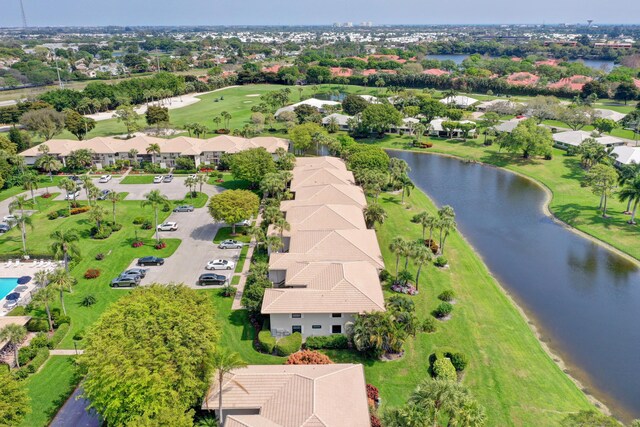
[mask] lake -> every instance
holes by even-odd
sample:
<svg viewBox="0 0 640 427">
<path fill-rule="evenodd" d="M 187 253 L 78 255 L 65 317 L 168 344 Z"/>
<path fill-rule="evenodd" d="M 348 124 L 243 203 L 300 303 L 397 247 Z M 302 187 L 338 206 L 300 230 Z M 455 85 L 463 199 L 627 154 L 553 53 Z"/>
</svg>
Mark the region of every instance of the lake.
<svg viewBox="0 0 640 427">
<path fill-rule="evenodd" d="M 411 168 L 410 176 L 418 188 L 424 191 L 440 206 L 449 204 L 454 207 L 459 229 L 480 255 L 496 278 L 532 319 L 549 345 L 567 364 L 572 375 L 581 381 L 589 391 L 606 404 L 618 415 L 627 419 L 640 417 L 640 269 L 627 259 L 573 232 L 545 215 L 543 210 L 546 194 L 540 187 L 530 180 L 500 169 L 441 156 L 410 152 L 390 151 L 390 156 L 405 159 Z"/>
<path fill-rule="evenodd" d="M 610 71 L 616 66 L 612 60 L 606 60 L 579 59 L 577 60 L 569 60 L 569 62 L 583 62 L 587 66 L 594 69 L 599 70 L 603 70 Z M 433 55 L 427 55 L 426 59 L 435 59 L 441 61 L 448 60 L 452 60 L 458 65 L 462 63 L 464 59 L 470 55 L 464 54 L 435 54 Z"/>
</svg>

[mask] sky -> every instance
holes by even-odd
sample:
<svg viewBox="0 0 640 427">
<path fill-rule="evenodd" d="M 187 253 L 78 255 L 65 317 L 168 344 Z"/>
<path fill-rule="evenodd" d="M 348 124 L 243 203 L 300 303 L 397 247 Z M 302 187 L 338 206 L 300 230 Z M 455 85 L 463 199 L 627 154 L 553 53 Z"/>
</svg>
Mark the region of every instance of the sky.
<svg viewBox="0 0 640 427">
<path fill-rule="evenodd" d="M 596 23 L 640 24 L 640 0 L 617 0 L 614 7 L 606 7 L 606 3 L 601 0 L 547 0 L 525 1 L 503 0 L 325 0 L 318 1 L 300 0 L 172 0 L 23 0 L 29 26 L 182 25 L 312 25 L 331 24 L 335 22 L 354 22 L 370 21 L 376 24 L 455 24 L 582 23 L 591 18 Z M 0 7 L 0 27 L 21 27 L 20 0 L 2 0 Z"/>
</svg>

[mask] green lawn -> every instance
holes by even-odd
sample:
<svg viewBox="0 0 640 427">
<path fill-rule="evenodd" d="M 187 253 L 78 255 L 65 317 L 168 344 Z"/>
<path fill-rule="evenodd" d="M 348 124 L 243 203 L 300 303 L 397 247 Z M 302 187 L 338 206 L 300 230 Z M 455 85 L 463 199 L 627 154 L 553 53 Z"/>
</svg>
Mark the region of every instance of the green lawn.
<svg viewBox="0 0 640 427">
<path fill-rule="evenodd" d="M 250 186 L 250 181 L 235 179 L 231 173 L 225 172 L 223 175 L 222 182 L 218 182 L 217 177 L 209 177 L 209 184 L 219 186 L 223 188 L 231 190 L 240 189 L 248 189 Z"/>
<path fill-rule="evenodd" d="M 156 175 L 128 175 L 119 183 L 124 184 L 153 184 L 153 180 L 155 176 Z"/>
<path fill-rule="evenodd" d="M 246 227 L 236 226 L 236 235 L 232 235 L 232 227 L 223 227 L 219 229 L 215 237 L 213 242 L 217 244 L 224 240 L 231 239 L 236 240 L 240 242 L 249 243 L 251 239 L 251 236 L 242 234 Z"/>
<path fill-rule="evenodd" d="M 75 364 L 73 358 L 68 356 L 51 356 L 39 372 L 33 375 L 25 381 L 29 397 L 31 400 L 31 412 L 22 423 L 21 426 L 28 427 L 34 427 L 47 426 L 60 407 L 61 407 L 78 384 L 80 379 L 76 372 Z"/>
<path fill-rule="evenodd" d="M 487 425 L 557 425 L 565 414 L 590 407 L 585 396 L 543 350 L 527 323 L 490 274 L 483 262 L 459 234 L 453 233 L 447 241 L 447 255 L 451 268 L 442 270 L 430 265 L 422 271 L 419 296 L 414 297 L 419 318 L 427 317 L 439 302 L 436 297 L 442 290 L 453 289 L 457 294 L 452 319 L 438 324 L 439 328 L 435 334 L 420 334 L 406 343 L 406 354 L 401 360 L 392 362 L 364 361 L 367 381 L 380 388 L 384 404 L 394 406 L 402 404 L 419 381 L 428 375 L 429 357 L 439 345 L 452 347 L 467 354 L 470 360 L 463 381 L 486 408 L 489 419 Z M 423 210 L 435 212 L 434 204 L 420 191 L 413 191 L 405 206 L 401 205 L 399 196 L 382 194 L 379 200 L 389 215 L 386 222 L 378 231 L 378 238 L 388 270 L 393 273 L 395 258 L 388 249 L 390 241 L 397 236 L 413 239 L 421 238 L 421 227 L 410 222 L 411 216 Z M 349 354 L 338 355 L 333 352 L 332 356 L 338 360 L 350 360 L 353 356 Z M 412 265 L 410 269 L 415 275 L 416 268 Z"/>
<path fill-rule="evenodd" d="M 486 163 L 505 168 L 526 175 L 541 183 L 549 189 L 553 195 L 549 208 L 555 216 L 575 228 L 609 244 L 635 258 L 640 260 L 640 227 L 627 224 L 629 216 L 622 213 L 627 206 L 614 198 L 608 200 L 608 218 L 604 219 L 598 211 L 599 197 L 591 193 L 590 189 L 579 186 L 584 174 L 579 157 L 567 156 L 565 150 L 553 149 L 553 159 L 549 161 L 538 159 L 523 159 L 517 154 L 499 152 L 499 147 L 493 145 L 489 147 L 483 146 L 481 139 L 462 142 L 433 139 L 434 147 L 427 149 L 415 149 L 411 147 L 411 137 L 386 136 L 385 138 L 368 142 L 385 148 L 418 150 L 424 152 L 435 152 Z"/>
<path fill-rule="evenodd" d="M 48 175 L 38 175 L 38 188 L 42 189 L 49 188 L 49 191 L 58 190 L 57 185 L 62 177 L 63 176 L 54 176 L 50 178 Z M 4 189 L 0 190 L 0 201 L 2 201 L 24 192 L 26 191 L 21 186 L 11 187 L 12 188 Z"/>
<path fill-rule="evenodd" d="M 187 192 L 182 200 L 173 201 L 174 206 L 187 205 L 192 205 L 196 208 L 204 207 L 208 199 L 208 197 L 205 193 L 197 192 L 195 197 L 192 197 L 192 194 L 189 192 Z"/>
<path fill-rule="evenodd" d="M 243 269 L 249 247 L 248 245 L 244 245 L 241 250 L 238 261 L 237 260 L 234 272 L 237 273 L 241 273 Z"/>
</svg>

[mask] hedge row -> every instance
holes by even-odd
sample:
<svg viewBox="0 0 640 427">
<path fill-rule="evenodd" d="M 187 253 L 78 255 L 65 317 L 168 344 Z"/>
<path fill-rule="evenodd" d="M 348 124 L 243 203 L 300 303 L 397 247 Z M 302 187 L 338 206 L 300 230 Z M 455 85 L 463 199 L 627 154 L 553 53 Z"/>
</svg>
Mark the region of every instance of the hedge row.
<svg viewBox="0 0 640 427">
<path fill-rule="evenodd" d="M 276 340 L 271 334 L 269 330 L 261 330 L 258 335 L 258 339 L 260 347 L 260 350 L 268 354 L 272 354 L 276 345 Z"/>
<path fill-rule="evenodd" d="M 54 347 L 58 345 L 66 335 L 68 333 L 70 326 L 68 323 L 61 324 L 54 333 L 50 340 L 53 346 Z"/>
<path fill-rule="evenodd" d="M 307 338 L 305 344 L 306 348 L 311 349 L 344 349 L 348 348 L 348 339 L 345 335 L 341 334 L 334 334 L 327 336 L 311 336 Z"/>
<path fill-rule="evenodd" d="M 296 352 L 300 350 L 302 343 L 302 337 L 300 333 L 296 332 L 288 336 L 283 337 L 276 342 L 275 349 L 277 356 L 287 356 Z"/>
</svg>

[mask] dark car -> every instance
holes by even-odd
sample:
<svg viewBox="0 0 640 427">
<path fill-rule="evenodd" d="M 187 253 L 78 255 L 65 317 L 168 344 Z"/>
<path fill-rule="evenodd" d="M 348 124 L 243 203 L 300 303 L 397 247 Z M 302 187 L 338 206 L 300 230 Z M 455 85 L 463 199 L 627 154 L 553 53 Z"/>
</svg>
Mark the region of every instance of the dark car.
<svg viewBox="0 0 640 427">
<path fill-rule="evenodd" d="M 8 232 L 11 228 L 8 224 L 4 223 L 0 223 L 0 233 L 4 233 Z"/>
<path fill-rule="evenodd" d="M 145 277 L 147 272 L 148 272 L 148 269 L 142 268 L 132 268 L 123 272 L 121 276 L 130 275 L 137 275 L 143 278 Z"/>
<path fill-rule="evenodd" d="M 211 273 L 205 273 L 200 275 L 198 282 L 198 286 L 215 285 L 223 285 L 226 283 L 227 279 L 225 276 L 217 274 Z"/>
<path fill-rule="evenodd" d="M 139 281 L 131 277 L 119 277 L 111 281 L 110 287 L 134 287 L 138 285 Z"/>
<path fill-rule="evenodd" d="M 159 257 L 149 256 L 150 257 L 145 257 L 138 259 L 138 261 L 137 265 L 141 266 L 148 265 L 163 265 L 164 263 L 164 259 Z"/>
<path fill-rule="evenodd" d="M 106 200 L 106 199 L 109 195 L 111 192 L 111 190 L 105 190 L 107 189 L 103 190 L 102 190 L 97 198 L 99 200 Z"/>
</svg>

